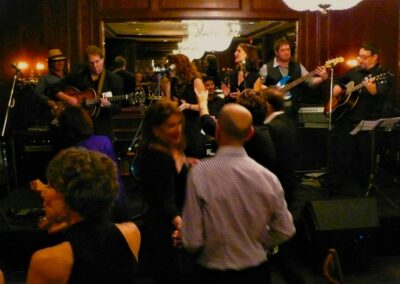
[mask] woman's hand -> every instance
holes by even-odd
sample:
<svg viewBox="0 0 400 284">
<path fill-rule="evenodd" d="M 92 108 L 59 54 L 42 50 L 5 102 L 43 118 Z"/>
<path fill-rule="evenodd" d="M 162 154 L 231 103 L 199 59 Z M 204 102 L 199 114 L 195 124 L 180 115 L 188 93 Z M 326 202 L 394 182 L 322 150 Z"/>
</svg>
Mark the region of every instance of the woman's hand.
<svg viewBox="0 0 400 284">
<path fill-rule="evenodd" d="M 200 160 L 196 158 L 192 157 L 185 157 L 184 159 L 184 163 L 190 167 L 191 167 L 199 163 Z"/>
<path fill-rule="evenodd" d="M 45 230 L 50 234 L 52 234 L 60 232 L 64 230 L 69 227 L 69 223 L 65 220 L 54 220 L 52 221 L 47 218 L 47 217 L 44 217 L 40 218 L 38 226 L 40 230 Z"/>
<path fill-rule="evenodd" d="M 43 183 L 40 179 L 36 179 L 32 181 L 29 184 L 31 189 L 36 192 L 40 193 L 47 188 L 47 185 Z"/>
<path fill-rule="evenodd" d="M 65 230 L 69 225 L 68 219 L 66 215 L 62 216 L 60 216 L 56 218 L 49 218 L 46 216 L 41 217 L 38 224 L 39 229 L 48 231 L 49 234 L 56 233 Z M 45 184 L 39 179 L 36 179 L 30 182 L 30 188 L 36 192 L 40 193 L 43 199 L 49 186 Z"/>
<path fill-rule="evenodd" d="M 229 96 L 230 91 L 230 87 L 223 83 L 222 82 L 221 89 L 225 97 Z"/>
<path fill-rule="evenodd" d="M 178 108 L 179 108 L 180 111 L 187 110 L 185 109 L 190 109 L 190 104 L 185 101 L 186 100 L 181 100 L 181 103 Z"/>
<path fill-rule="evenodd" d="M 236 99 L 239 94 L 241 93 L 239 89 L 238 88 L 236 92 L 231 92 L 229 95 L 230 98 Z"/>
<path fill-rule="evenodd" d="M 182 220 L 181 216 L 176 216 L 173 220 L 172 222 L 175 228 L 171 236 L 173 241 L 173 245 L 176 247 L 182 247 L 182 236 L 181 232 Z"/>
</svg>

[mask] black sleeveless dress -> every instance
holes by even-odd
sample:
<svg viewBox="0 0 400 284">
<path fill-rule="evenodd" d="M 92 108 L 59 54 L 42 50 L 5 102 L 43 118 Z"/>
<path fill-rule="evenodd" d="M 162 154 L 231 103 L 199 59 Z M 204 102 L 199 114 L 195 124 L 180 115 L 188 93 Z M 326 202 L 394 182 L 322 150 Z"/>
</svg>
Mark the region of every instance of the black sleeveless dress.
<svg viewBox="0 0 400 284">
<path fill-rule="evenodd" d="M 184 132 L 186 143 L 185 155 L 191 157 L 202 158 L 206 156 L 205 143 L 204 137 L 201 134 L 201 129 L 199 112 L 194 110 L 189 109 L 185 109 L 183 112 L 185 119 Z M 173 79 L 171 85 L 172 96 L 178 99 L 179 101 L 183 100 L 191 104 L 198 104 L 196 94 L 194 90 L 194 82 L 195 78 L 189 83 L 179 84 L 175 77 Z"/>
<path fill-rule="evenodd" d="M 68 283 L 134 283 L 137 267 L 137 261 L 135 257 L 132 253 L 127 242 L 118 228 L 113 223 L 104 221 L 102 222 L 96 222 L 82 221 L 72 226 L 66 233 L 66 240 L 71 244 L 73 252 L 74 262 L 70 277 Z"/>
</svg>

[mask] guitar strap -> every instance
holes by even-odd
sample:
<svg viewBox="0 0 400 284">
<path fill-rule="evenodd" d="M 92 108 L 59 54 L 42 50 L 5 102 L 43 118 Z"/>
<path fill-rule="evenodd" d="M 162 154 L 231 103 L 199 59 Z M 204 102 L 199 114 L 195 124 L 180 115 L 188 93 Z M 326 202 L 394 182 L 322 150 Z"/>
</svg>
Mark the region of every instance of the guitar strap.
<svg viewBox="0 0 400 284">
<path fill-rule="evenodd" d="M 97 94 L 100 96 L 102 96 L 102 91 L 105 78 L 105 76 L 106 70 L 103 70 L 101 74 L 97 90 Z"/>
</svg>

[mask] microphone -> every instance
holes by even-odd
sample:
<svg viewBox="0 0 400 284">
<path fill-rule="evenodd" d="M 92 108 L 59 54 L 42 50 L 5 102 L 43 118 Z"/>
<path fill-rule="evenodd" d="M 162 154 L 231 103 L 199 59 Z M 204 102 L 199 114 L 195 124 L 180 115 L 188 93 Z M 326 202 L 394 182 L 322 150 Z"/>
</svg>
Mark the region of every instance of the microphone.
<svg viewBox="0 0 400 284">
<path fill-rule="evenodd" d="M 246 89 L 247 88 L 246 83 L 246 74 L 247 76 L 246 72 L 247 74 L 246 65 L 246 59 L 243 59 L 241 63 L 242 65 L 243 76 L 244 82 L 243 80 L 244 89 Z"/>
<path fill-rule="evenodd" d="M 17 74 L 19 73 L 23 73 L 22 72 L 18 67 L 16 63 L 12 63 L 11 66 L 15 71 Z"/>
<path fill-rule="evenodd" d="M 154 70 L 153 71 L 160 74 L 164 74 L 169 72 L 175 70 L 176 68 L 175 64 L 172 64 L 166 68 L 161 68 L 163 69 L 157 68 Z"/>
</svg>

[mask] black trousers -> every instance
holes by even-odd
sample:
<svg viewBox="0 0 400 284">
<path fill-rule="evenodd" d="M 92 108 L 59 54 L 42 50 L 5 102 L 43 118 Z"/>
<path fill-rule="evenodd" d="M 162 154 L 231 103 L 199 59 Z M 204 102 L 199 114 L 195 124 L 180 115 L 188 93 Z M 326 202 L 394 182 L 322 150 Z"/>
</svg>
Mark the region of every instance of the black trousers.
<svg viewBox="0 0 400 284">
<path fill-rule="evenodd" d="M 195 273 L 196 277 L 195 281 L 192 283 L 201 284 L 209 284 L 213 283 L 220 284 L 226 283 L 233 284 L 242 284 L 246 283 L 259 284 L 266 284 L 271 283 L 270 279 L 270 275 L 267 261 L 257 266 L 241 270 L 222 270 L 210 269 L 198 266 Z"/>
</svg>

